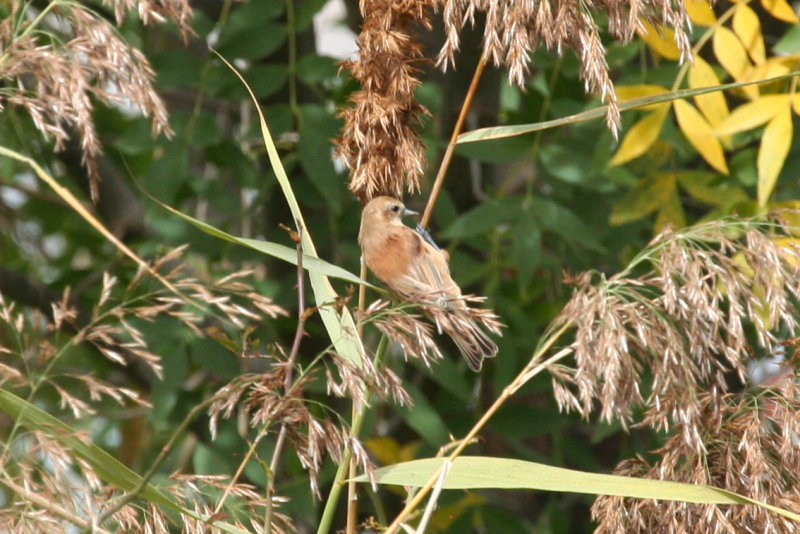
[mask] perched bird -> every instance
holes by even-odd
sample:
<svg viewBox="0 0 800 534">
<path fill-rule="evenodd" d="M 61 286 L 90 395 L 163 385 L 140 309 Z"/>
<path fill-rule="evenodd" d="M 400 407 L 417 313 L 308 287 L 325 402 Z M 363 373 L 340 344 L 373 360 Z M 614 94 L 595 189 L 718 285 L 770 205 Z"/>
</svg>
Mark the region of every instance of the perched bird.
<svg viewBox="0 0 800 534">
<path fill-rule="evenodd" d="M 402 217 L 417 213 L 407 209 L 401 201 L 381 195 L 370 201 L 363 210 L 358 240 L 361 247 L 363 260 L 374 275 L 391 290 L 399 296 L 412 302 L 423 304 L 423 309 L 436 323 L 438 327 L 453 339 L 471 369 L 476 372 L 480 370 L 484 358 L 495 357 L 499 348 L 477 323 L 471 314 L 459 287 L 451 277 L 446 253 L 438 249 L 429 238 L 403 224 Z"/>
</svg>

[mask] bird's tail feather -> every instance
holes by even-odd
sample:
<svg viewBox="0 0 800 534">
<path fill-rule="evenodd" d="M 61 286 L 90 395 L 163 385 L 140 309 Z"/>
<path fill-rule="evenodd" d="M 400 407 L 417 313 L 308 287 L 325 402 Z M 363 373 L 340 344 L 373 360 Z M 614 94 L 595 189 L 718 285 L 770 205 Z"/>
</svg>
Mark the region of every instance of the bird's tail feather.
<svg viewBox="0 0 800 534">
<path fill-rule="evenodd" d="M 473 319 L 458 318 L 448 325 L 451 328 L 444 327 L 445 332 L 453 339 L 462 355 L 467 362 L 470 368 L 474 371 L 480 371 L 484 359 L 495 357 L 498 351 L 498 347 L 494 342 Z"/>
</svg>

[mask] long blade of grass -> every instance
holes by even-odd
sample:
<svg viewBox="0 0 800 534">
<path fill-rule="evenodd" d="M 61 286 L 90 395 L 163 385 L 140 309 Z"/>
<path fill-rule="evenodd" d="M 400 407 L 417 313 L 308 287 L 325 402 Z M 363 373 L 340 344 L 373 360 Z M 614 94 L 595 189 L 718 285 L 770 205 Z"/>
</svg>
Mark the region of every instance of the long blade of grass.
<svg viewBox="0 0 800 534">
<path fill-rule="evenodd" d="M 493 140 L 522 135 L 533 132 L 605 117 L 608 106 L 600 106 L 583 112 L 560 118 L 541 122 L 516 125 L 481 128 L 462 134 L 458 137 L 458 144 L 473 142 Z M 800 71 L 795 71 L 790 73 L 761 80 L 745 82 L 735 82 L 709 87 L 684 89 L 634 99 L 618 104 L 621 112 L 647 105 L 666 102 L 724 90 L 734 89 L 757 84 L 766 84 L 798 76 Z"/>
<path fill-rule="evenodd" d="M 20 424 L 28 428 L 43 432 L 57 440 L 75 455 L 89 464 L 97 475 L 104 481 L 126 491 L 135 490 L 141 483 L 141 477 L 98 446 L 82 437 L 68 425 L 29 402 L 4 389 L 0 389 L 0 409 Z M 140 493 L 141 497 L 162 507 L 202 521 L 207 519 L 180 505 L 153 485 L 147 484 Z M 245 532 L 227 523 L 215 521 L 210 525 L 234 534 L 246 534 Z"/>
<path fill-rule="evenodd" d="M 157 200 L 152 199 L 169 211 L 185 220 L 204 232 L 215 237 L 243 246 L 247 247 L 297 266 L 297 253 L 296 249 L 277 243 L 233 236 L 211 225 L 183 213 Z M 315 256 L 304 254 L 302 259 L 303 269 L 325 276 L 341 279 L 352 283 L 366 286 L 377 290 L 379 289 L 341 267 L 327 262 Z"/>
<path fill-rule="evenodd" d="M 360 368 L 365 354 L 363 345 L 357 333 L 355 322 L 347 307 L 324 305 L 337 302 L 338 296 L 327 277 L 317 272 L 309 271 L 309 278 L 321 318 L 329 336 L 338 354 Z M 258 114 L 263 139 L 273 170 L 294 218 L 298 233 L 301 237 L 304 252 L 309 256 L 319 258 L 289 180 L 282 166 L 281 160 L 258 102 L 249 86 L 241 75 L 228 61 L 215 51 L 217 55 L 239 79 L 247 90 Z"/>
<path fill-rule="evenodd" d="M 750 504 L 762 507 L 794 521 L 800 522 L 800 514 L 761 502 L 730 491 L 710 486 L 585 472 L 514 459 L 472 456 L 460 456 L 453 461 L 447 478 L 441 486 L 445 489 L 522 489 L 618 496 L 634 498 L 676 501 L 705 504 Z M 444 458 L 429 458 L 401 463 L 381 468 L 375 472 L 374 479 L 380 484 L 420 487 L 448 460 Z M 354 479 L 359 482 L 370 483 L 369 477 L 363 475 Z"/>
<path fill-rule="evenodd" d="M 130 258 L 175 294 L 187 302 L 192 301 L 184 295 L 167 280 L 154 270 L 132 250 L 120 240 L 109 230 L 66 188 L 61 185 L 42 167 L 33 159 L 5 147 L 0 146 L 0 156 L 6 156 L 29 165 L 40 179 L 51 187 L 60 198 L 118 249 Z"/>
</svg>

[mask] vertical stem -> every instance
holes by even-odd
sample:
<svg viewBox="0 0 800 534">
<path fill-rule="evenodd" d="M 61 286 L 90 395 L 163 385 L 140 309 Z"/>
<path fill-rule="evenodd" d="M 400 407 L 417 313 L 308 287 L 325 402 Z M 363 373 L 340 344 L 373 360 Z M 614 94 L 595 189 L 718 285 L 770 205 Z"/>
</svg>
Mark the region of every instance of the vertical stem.
<svg viewBox="0 0 800 534">
<path fill-rule="evenodd" d="M 348 459 L 349 467 L 349 474 L 348 478 L 351 480 L 348 484 L 347 511 L 346 534 L 355 534 L 358 508 L 356 484 L 352 480 L 357 475 L 357 466 L 354 458 L 351 454 Z M 365 308 L 366 294 L 366 289 L 364 285 L 359 285 L 358 302 L 359 315 L 363 314 Z M 356 421 L 363 410 L 363 406 L 360 406 L 358 402 L 354 402 L 351 414 L 351 421 Z M 362 258 L 360 269 L 360 275 L 361 279 L 366 279 L 367 275 L 367 268 Z M 363 321 L 360 316 L 357 326 L 358 336 L 363 339 Z"/>
<path fill-rule="evenodd" d="M 295 25 L 294 0 L 285 0 L 286 9 L 287 29 L 288 63 L 288 77 L 289 105 L 295 117 L 299 118 L 300 115 L 297 102 L 296 73 L 296 30 Z"/>
<path fill-rule="evenodd" d="M 471 82 L 463 103 L 449 142 L 445 152 L 430 194 L 426 208 L 420 221 L 421 227 L 426 227 L 430 221 L 435 204 L 442 186 L 447 169 L 452 158 L 458 136 L 461 132 L 465 120 L 475 94 L 486 63 L 486 58 L 482 55 L 476 68 Z"/>
<path fill-rule="evenodd" d="M 450 462 L 454 461 L 472 441 L 491 418 L 508 399 L 525 383 L 548 366 L 566 355 L 566 351 L 561 351 L 544 361 L 540 361 L 544 355 L 571 325 L 571 323 L 565 323 L 556 331 L 546 338 L 536 350 L 530 361 L 510 384 L 506 386 L 500 395 L 467 434 L 458 444 L 448 458 Z M 398 531 L 402 522 L 425 498 L 435 484 L 440 475 L 441 467 L 433 473 L 425 485 L 421 487 L 383 534 L 393 534 Z"/>
<path fill-rule="evenodd" d="M 297 259 L 298 322 L 292 348 L 286 364 L 284 380 L 284 396 L 289 396 L 292 387 L 293 370 L 303 336 L 305 332 L 305 324 L 307 317 L 305 302 L 305 292 L 304 281 L 302 235 L 305 229 L 300 221 L 295 220 L 298 234 L 296 239 Z M 264 529 L 267 534 L 271 534 L 272 515 L 273 511 L 272 504 L 272 498 L 275 493 L 275 474 L 284 443 L 287 431 L 287 424 L 283 423 L 277 440 L 269 468 L 266 501 L 264 521 Z"/>
<path fill-rule="evenodd" d="M 350 463 L 352 456 L 352 449 L 348 443 L 345 449 L 330 492 L 318 527 L 317 534 L 326 534 L 330 531 L 339 497 L 344 486 L 344 480 L 350 468 Z M 365 411 L 363 407 L 357 413 L 351 425 L 350 440 L 358 439 L 365 419 Z M 376 367 L 381 365 L 388 346 L 388 340 L 387 336 L 383 335 L 376 350 L 374 361 Z M 365 394 L 365 404 L 369 403 L 372 398 L 368 390 Z"/>
<path fill-rule="evenodd" d="M 358 302 L 358 310 L 360 315 L 364 313 L 365 308 L 366 294 L 366 287 L 362 284 L 359 285 Z M 367 274 L 367 268 L 362 258 L 360 269 L 360 277 L 362 280 L 366 280 Z M 358 334 L 363 340 L 363 321 L 361 317 L 359 317 L 357 328 Z"/>
<path fill-rule="evenodd" d="M 348 484 L 346 534 L 355 534 L 357 522 L 358 514 L 357 487 L 353 480 L 357 475 L 357 465 L 356 458 L 351 454 L 349 465 Z M 363 408 L 357 400 L 353 405 L 352 416 L 352 420 L 356 420 L 363 412 Z"/>
</svg>

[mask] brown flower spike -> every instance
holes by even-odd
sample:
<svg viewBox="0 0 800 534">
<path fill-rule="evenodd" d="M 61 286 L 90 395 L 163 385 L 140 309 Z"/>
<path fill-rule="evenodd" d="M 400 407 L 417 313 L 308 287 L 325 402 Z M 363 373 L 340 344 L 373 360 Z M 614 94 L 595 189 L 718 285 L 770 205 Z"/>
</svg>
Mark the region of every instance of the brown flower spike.
<svg viewBox="0 0 800 534">
<path fill-rule="evenodd" d="M 524 89 L 530 74 L 530 55 L 541 46 L 559 55 L 569 50 L 577 56 L 586 91 L 598 95 L 607 104 L 606 123 L 615 135 L 621 124 L 620 112 L 601 35 L 606 30 L 612 39 L 627 42 L 644 29 L 644 21 L 654 27 L 672 29 L 682 61 L 693 57 L 687 31 L 692 27 L 684 3 L 667 0 L 606 0 L 595 2 L 572 0 L 547 1 L 515 0 L 360 0 L 358 7 L 364 21 L 358 38 L 359 56 L 342 64 L 362 86 L 350 96 L 352 106 L 341 113 L 346 123 L 337 144 L 337 155 L 351 172 L 349 187 L 364 203 L 379 195 L 401 197 L 405 191 L 412 193 L 419 189 L 426 165 L 425 148 L 414 126 L 429 113 L 415 98 L 414 92 L 419 85 L 420 66 L 427 61 L 418 37 L 421 31 L 430 31 L 435 17 L 441 17 L 445 35 L 444 43 L 435 58 L 435 65 L 444 71 L 455 66 L 463 28 L 468 25 L 483 27 L 482 55 L 488 62 L 507 68 L 510 83 Z"/>
</svg>

